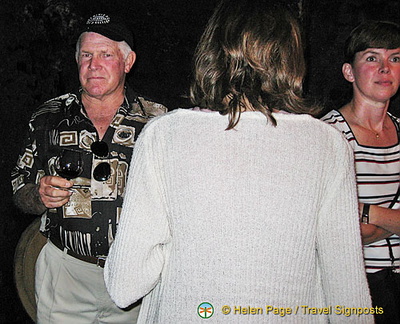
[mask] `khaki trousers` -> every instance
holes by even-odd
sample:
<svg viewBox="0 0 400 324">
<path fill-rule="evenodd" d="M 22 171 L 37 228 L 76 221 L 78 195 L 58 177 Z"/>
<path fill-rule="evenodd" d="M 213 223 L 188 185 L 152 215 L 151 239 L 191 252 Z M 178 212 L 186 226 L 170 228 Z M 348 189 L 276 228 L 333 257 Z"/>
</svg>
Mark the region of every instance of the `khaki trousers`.
<svg viewBox="0 0 400 324">
<path fill-rule="evenodd" d="M 54 246 L 51 242 L 47 242 L 40 253 L 36 263 L 35 288 L 35 294 L 37 305 L 37 323 L 52 323 L 57 324 L 70 323 L 77 324 L 100 323 L 113 323 L 117 324 L 130 323 L 136 323 L 140 307 L 139 303 L 134 305 L 127 310 L 123 310 L 117 307 L 111 299 L 105 287 L 103 276 L 103 268 L 97 266 L 77 259 L 71 256 Z"/>
</svg>

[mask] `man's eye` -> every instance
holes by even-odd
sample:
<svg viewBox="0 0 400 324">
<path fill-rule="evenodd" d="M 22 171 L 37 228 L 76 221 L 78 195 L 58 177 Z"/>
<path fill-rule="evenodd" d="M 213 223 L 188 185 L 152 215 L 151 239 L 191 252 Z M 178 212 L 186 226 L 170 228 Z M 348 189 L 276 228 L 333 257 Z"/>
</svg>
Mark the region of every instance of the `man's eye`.
<svg viewBox="0 0 400 324">
<path fill-rule="evenodd" d="M 377 61 L 375 60 L 377 59 L 373 56 L 370 56 L 366 58 L 366 61 L 371 62 Z"/>
<path fill-rule="evenodd" d="M 400 55 L 399 57 L 397 56 L 392 58 L 392 62 L 397 63 L 399 63 L 400 61 Z"/>
</svg>

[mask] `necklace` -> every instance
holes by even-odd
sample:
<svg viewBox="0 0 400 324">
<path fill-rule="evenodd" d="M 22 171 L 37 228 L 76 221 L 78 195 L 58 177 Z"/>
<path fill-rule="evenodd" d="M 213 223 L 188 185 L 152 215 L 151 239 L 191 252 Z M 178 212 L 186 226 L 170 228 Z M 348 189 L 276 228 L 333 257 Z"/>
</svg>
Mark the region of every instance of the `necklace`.
<svg viewBox="0 0 400 324">
<path fill-rule="evenodd" d="M 363 124 L 360 120 L 358 116 L 355 114 L 354 110 L 351 111 L 353 115 L 354 116 L 358 126 L 368 131 L 373 133 L 374 134 L 376 139 L 378 140 L 380 137 L 380 132 L 384 131 L 385 127 L 383 122 L 382 130 L 378 132 L 374 130 L 367 127 L 363 126 Z"/>
<path fill-rule="evenodd" d="M 374 134 L 376 139 L 378 140 L 380 137 L 379 133 L 381 132 L 376 132 L 376 131 L 369 128 L 365 127 L 358 122 L 358 126 L 368 131 L 373 133 Z M 383 132 L 383 129 L 382 130 Z"/>
<path fill-rule="evenodd" d="M 376 139 L 379 139 L 380 137 L 379 133 L 381 132 L 376 132 L 376 131 L 369 128 L 365 127 L 359 123 L 358 122 L 359 127 L 360 127 L 370 132 L 374 133 Z"/>
</svg>

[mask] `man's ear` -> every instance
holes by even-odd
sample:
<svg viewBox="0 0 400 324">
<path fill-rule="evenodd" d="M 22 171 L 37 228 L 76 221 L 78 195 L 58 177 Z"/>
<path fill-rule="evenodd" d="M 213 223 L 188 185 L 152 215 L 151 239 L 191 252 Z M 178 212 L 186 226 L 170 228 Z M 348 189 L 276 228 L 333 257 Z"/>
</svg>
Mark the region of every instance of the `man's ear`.
<svg viewBox="0 0 400 324">
<path fill-rule="evenodd" d="M 136 53 L 133 51 L 131 51 L 128 55 L 125 61 L 125 73 L 128 73 L 131 69 L 136 60 Z"/>
<path fill-rule="evenodd" d="M 350 82 L 354 82 L 354 78 L 353 71 L 352 67 L 350 63 L 344 63 L 342 67 L 342 73 L 345 79 Z"/>
</svg>

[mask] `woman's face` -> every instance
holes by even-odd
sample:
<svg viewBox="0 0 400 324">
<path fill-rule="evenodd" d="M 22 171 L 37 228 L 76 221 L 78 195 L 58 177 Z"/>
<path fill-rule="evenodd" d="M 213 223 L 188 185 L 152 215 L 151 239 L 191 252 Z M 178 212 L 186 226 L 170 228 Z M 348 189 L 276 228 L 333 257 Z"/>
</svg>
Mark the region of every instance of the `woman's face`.
<svg viewBox="0 0 400 324">
<path fill-rule="evenodd" d="M 345 63 L 342 70 L 345 78 L 353 84 L 353 94 L 366 100 L 377 102 L 385 102 L 395 95 L 400 85 L 400 47 L 396 49 L 369 48 L 356 54 L 353 64 Z"/>
</svg>

